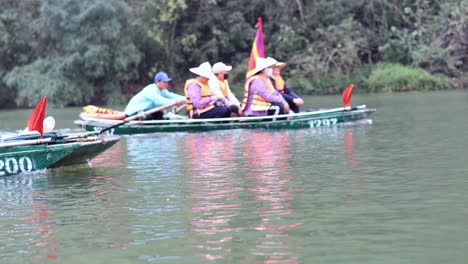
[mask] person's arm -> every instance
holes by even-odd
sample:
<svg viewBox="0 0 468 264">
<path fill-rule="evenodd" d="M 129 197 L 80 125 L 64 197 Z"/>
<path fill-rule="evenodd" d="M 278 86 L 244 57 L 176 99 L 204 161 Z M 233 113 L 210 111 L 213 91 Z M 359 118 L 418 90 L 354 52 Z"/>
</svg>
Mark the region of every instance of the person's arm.
<svg viewBox="0 0 468 264">
<path fill-rule="evenodd" d="M 269 90 L 265 82 L 265 81 L 260 78 L 258 78 L 254 80 L 253 79 L 250 90 L 251 89 L 264 98 L 268 101 L 271 102 L 281 103 L 285 100 L 284 99 L 277 91 L 273 93 Z"/>
<path fill-rule="evenodd" d="M 296 98 L 286 93 L 281 93 L 281 94 L 285 100 L 289 102 L 294 102 L 292 101 Z"/>
<path fill-rule="evenodd" d="M 213 101 L 214 98 L 202 98 L 201 95 L 201 87 L 195 83 L 191 83 L 187 88 L 187 89 L 188 96 L 192 102 L 193 106 L 196 108 L 202 108 L 204 107 Z"/>
<path fill-rule="evenodd" d="M 185 96 L 182 96 L 178 94 L 171 92 L 166 89 L 166 90 L 161 91 L 161 95 L 167 98 L 174 100 L 180 100 L 185 103 L 186 101 L 186 100 Z"/>
<path fill-rule="evenodd" d="M 285 84 L 284 89 L 284 93 L 294 98 L 300 98 L 294 91 Z"/>
<path fill-rule="evenodd" d="M 175 103 L 175 101 L 177 100 L 164 97 L 158 88 L 152 87 L 155 89 L 149 89 L 148 92 L 145 93 L 145 97 L 149 100 L 153 102 L 153 104 L 157 107 Z"/>
<path fill-rule="evenodd" d="M 287 102 L 291 102 L 298 106 L 303 105 L 304 103 L 302 99 L 290 88 L 285 84 L 284 89 L 283 98 L 284 96 Z"/>
</svg>

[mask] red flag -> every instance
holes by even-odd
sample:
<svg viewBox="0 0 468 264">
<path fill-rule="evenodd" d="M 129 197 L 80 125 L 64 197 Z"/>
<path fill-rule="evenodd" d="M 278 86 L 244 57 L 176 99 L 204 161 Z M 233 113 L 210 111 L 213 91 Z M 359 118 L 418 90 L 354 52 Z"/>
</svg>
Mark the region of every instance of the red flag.
<svg viewBox="0 0 468 264">
<path fill-rule="evenodd" d="M 256 66 L 256 62 L 258 57 L 262 57 L 265 58 L 264 46 L 263 37 L 263 30 L 262 21 L 261 17 L 258 17 L 258 21 L 256 25 L 257 31 L 253 43 L 249 59 L 246 77 L 247 78 L 253 75 L 253 70 L 254 70 Z"/>
<path fill-rule="evenodd" d="M 350 101 L 352 93 L 353 87 L 354 89 L 354 84 L 350 84 L 343 92 L 342 97 L 343 106 L 345 107 L 350 105 Z"/>
<path fill-rule="evenodd" d="M 27 127 L 29 131 L 34 131 L 34 130 L 38 132 L 42 135 L 43 131 L 43 122 L 45 114 L 46 108 L 47 97 L 45 95 L 38 103 L 33 111 L 30 116 L 27 122 Z"/>
</svg>

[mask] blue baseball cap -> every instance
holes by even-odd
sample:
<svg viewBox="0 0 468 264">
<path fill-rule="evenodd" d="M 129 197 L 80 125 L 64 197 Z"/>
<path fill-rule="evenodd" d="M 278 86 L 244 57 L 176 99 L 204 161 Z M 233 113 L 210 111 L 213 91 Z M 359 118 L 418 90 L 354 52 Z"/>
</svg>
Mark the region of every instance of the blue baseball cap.
<svg viewBox="0 0 468 264">
<path fill-rule="evenodd" d="M 159 72 L 155 75 L 154 80 L 154 82 L 162 81 L 167 82 L 169 82 L 173 80 L 170 78 L 169 77 L 165 72 Z"/>
</svg>

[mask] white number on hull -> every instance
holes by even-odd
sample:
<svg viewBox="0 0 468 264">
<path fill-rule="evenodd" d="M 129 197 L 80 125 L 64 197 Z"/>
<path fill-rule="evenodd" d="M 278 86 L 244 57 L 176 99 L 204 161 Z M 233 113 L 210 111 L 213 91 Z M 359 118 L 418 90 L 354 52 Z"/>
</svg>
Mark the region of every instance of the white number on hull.
<svg viewBox="0 0 468 264">
<path fill-rule="evenodd" d="M 319 119 L 310 121 L 309 123 L 312 128 L 316 127 L 327 126 L 332 126 L 336 124 L 337 124 L 337 118 L 330 118 L 328 119 Z"/>
<path fill-rule="evenodd" d="M 32 160 L 28 157 L 22 157 L 18 160 L 15 158 L 6 158 L 5 160 L 1 159 L 0 160 L 0 176 L 3 176 L 7 174 L 15 174 L 19 172 L 31 172 L 33 169 L 33 164 Z"/>
</svg>

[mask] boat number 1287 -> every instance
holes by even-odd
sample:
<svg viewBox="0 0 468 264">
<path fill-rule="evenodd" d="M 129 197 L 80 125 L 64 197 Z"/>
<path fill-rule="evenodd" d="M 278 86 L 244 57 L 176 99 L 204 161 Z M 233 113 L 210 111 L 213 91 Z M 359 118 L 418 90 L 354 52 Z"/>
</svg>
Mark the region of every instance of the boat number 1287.
<svg viewBox="0 0 468 264">
<path fill-rule="evenodd" d="M 328 118 L 324 119 L 319 119 L 310 121 L 309 123 L 312 128 L 315 127 L 328 126 L 332 126 L 336 124 L 338 120 L 336 119 L 338 118 Z"/>
<path fill-rule="evenodd" d="M 31 172 L 33 168 L 33 164 L 32 160 L 28 157 L 22 157 L 17 160 L 16 158 L 12 158 L 0 159 L 0 176 L 4 176 L 6 173 L 11 174 L 15 174 L 19 172 Z"/>
</svg>

